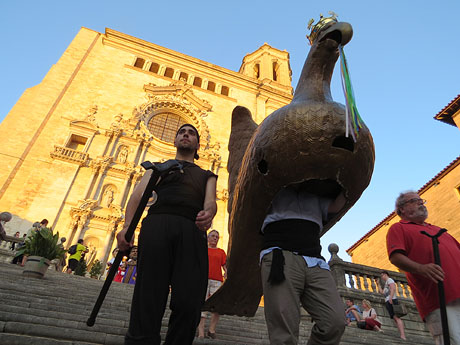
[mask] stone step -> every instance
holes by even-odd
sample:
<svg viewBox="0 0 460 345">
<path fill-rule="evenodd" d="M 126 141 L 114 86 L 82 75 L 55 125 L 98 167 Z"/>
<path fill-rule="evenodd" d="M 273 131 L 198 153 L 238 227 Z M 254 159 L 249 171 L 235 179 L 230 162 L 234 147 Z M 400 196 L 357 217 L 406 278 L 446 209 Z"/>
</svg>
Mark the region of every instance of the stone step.
<svg viewBox="0 0 460 345">
<path fill-rule="evenodd" d="M 59 340 L 34 336 L 29 336 L 21 334 L 12 334 L 2 333 L 0 336 L 0 345 L 94 345 L 94 343 L 89 343 L 77 341 L 69 341 Z"/>
<path fill-rule="evenodd" d="M 81 321 L 78 325 L 76 322 L 70 323 L 61 321 L 51 320 L 51 318 L 39 318 L 44 327 L 41 327 L 33 317 L 32 315 L 23 315 L 19 314 L 14 317 L 14 315 L 8 317 L 8 326 L 5 331 L 8 332 L 16 332 L 30 336 L 42 336 L 46 334 L 56 336 L 58 333 L 62 341 L 76 340 L 74 339 L 83 340 L 91 339 L 102 344 L 108 343 L 104 339 L 108 339 L 115 344 L 123 344 L 123 336 L 126 329 L 124 328 L 115 334 L 110 334 L 106 326 L 99 330 L 96 324 L 91 330 Z M 234 330 L 232 326 L 230 334 L 226 334 L 225 320 L 223 318 L 218 334 L 219 338 L 217 341 L 211 340 L 205 340 L 207 344 L 212 343 L 221 344 L 221 343 L 244 344 L 269 344 L 268 339 L 265 332 L 258 333 L 256 337 L 247 330 L 251 328 L 249 320 L 245 322 L 245 327 Z M 368 344 L 371 339 L 381 335 L 374 332 L 366 331 L 358 329 L 352 327 L 348 327 L 342 339 L 342 344 Z M 301 339 L 307 339 L 310 331 L 310 327 L 301 327 L 300 336 Z M 397 338 L 397 334 L 394 332 L 391 343 L 396 344 L 401 343 L 405 343 Z M 429 342 L 417 340 L 413 337 L 409 337 L 412 343 L 429 344 L 433 342 Z M 90 332 L 102 332 L 108 332 L 95 337 Z M 242 333 L 246 335 L 245 337 L 235 336 L 234 332 Z M 5 322 L 3 310 L 0 314 L 1 319 Z M 64 327 L 67 331 L 64 335 L 61 331 Z M 55 323 L 53 327 L 47 327 L 51 323 Z M 197 343 L 203 343 L 203 341 L 197 340 Z M 166 322 L 163 327 L 166 328 Z M 39 326 L 41 331 L 37 330 Z"/>
<path fill-rule="evenodd" d="M 0 310 L 0 345 L 38 344 L 42 345 L 69 344 L 83 345 L 106 344 L 114 345 L 123 344 L 129 320 L 129 310 L 134 286 L 125 284 L 113 283 L 93 327 L 87 327 L 86 321 L 102 286 L 102 281 L 56 272 L 48 271 L 44 279 L 27 278 L 22 276 L 22 268 L 9 264 L 0 264 L 1 279 L 0 284 L 0 299 L 2 303 Z M 269 341 L 262 308 L 261 307 L 253 318 L 221 316 L 217 330 L 218 339 L 196 339 L 194 344 L 224 345 L 246 344 L 251 345 L 268 345 Z M 396 327 L 384 327 L 385 334 L 358 329 L 354 327 L 347 327 L 341 342 L 342 345 L 371 344 L 375 345 L 402 344 L 433 344 L 432 340 L 424 334 L 420 335 L 408 333 L 408 343 L 399 339 Z M 300 343 L 306 343 L 311 331 L 312 324 L 308 316 L 302 319 L 300 330 Z M 169 310 L 166 310 L 161 332 L 163 339 L 167 328 Z"/>
<path fill-rule="evenodd" d="M 93 344 L 122 345 L 124 341 L 124 336 L 120 335 L 107 334 L 95 331 L 91 332 L 81 329 L 77 330 L 64 328 L 57 326 L 46 325 L 31 323 L 9 321 L 4 324 L 2 335 L 0 333 L 0 344 L 3 344 L 3 335 L 16 335 L 25 336 L 27 337 L 21 337 L 27 339 L 31 337 L 37 337 L 47 339 L 47 341 L 53 340 L 58 341 L 57 344 L 61 343 L 64 344 Z"/>
</svg>

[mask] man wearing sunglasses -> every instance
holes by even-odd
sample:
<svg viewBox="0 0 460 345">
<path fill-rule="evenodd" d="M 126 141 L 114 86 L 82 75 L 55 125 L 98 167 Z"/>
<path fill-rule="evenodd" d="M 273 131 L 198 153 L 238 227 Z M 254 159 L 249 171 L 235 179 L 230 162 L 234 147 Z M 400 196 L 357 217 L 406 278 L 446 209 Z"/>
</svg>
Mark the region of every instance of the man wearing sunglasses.
<svg viewBox="0 0 460 345">
<path fill-rule="evenodd" d="M 460 244 L 449 233 L 444 233 L 438 237 L 439 245 L 439 250 L 442 267 L 434 263 L 433 247 L 431 238 L 421 232 L 425 232 L 432 236 L 437 235 L 441 228 L 424 221 L 428 218 L 428 212 L 423 199 L 414 191 L 409 191 L 400 194 L 395 203 L 395 211 L 400 216 L 401 220 L 391 226 L 387 234 L 387 248 L 390 262 L 405 272 L 418 310 L 421 317 L 426 323 L 437 344 L 442 344 L 442 330 L 437 282 L 443 281 L 444 286 L 451 343 L 460 345 Z"/>
</svg>

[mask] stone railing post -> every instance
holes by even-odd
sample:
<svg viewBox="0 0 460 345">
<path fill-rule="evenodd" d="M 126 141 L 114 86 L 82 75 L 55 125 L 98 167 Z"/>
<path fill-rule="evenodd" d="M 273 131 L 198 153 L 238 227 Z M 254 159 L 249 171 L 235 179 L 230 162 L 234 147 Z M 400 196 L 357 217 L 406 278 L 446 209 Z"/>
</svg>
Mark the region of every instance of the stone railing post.
<svg viewBox="0 0 460 345">
<path fill-rule="evenodd" d="M 345 272 L 343 269 L 343 264 L 342 266 L 343 261 L 337 254 L 339 250 L 338 244 L 332 243 L 328 246 L 328 251 L 330 252 L 331 256 L 331 258 L 328 263 L 333 277 L 335 281 L 338 288 L 341 287 L 345 288 L 346 286 L 345 276 Z"/>
</svg>

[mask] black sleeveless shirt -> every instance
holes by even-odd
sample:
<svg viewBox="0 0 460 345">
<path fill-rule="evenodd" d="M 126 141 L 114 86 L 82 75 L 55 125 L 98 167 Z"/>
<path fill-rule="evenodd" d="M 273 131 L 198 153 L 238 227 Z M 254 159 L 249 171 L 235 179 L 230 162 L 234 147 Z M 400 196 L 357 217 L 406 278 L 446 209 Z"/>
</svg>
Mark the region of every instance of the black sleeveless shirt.
<svg viewBox="0 0 460 345">
<path fill-rule="evenodd" d="M 149 208 L 148 214 L 173 214 L 182 216 L 194 221 L 198 212 L 202 210 L 205 198 L 206 186 L 207 182 L 210 177 L 218 177 L 209 170 L 204 170 L 195 164 L 185 161 L 180 161 L 183 165 L 182 171 L 174 171 L 162 178 L 160 182 L 155 188 L 157 195 L 157 199 L 154 205 Z"/>
</svg>

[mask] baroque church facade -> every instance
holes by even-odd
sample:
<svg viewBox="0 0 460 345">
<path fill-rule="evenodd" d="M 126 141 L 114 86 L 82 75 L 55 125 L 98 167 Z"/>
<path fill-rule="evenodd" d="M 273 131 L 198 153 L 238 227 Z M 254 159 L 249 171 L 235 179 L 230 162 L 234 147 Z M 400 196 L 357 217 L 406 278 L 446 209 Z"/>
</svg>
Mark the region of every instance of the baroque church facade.
<svg viewBox="0 0 460 345">
<path fill-rule="evenodd" d="M 230 70 L 110 29 L 102 33 L 82 28 L 58 61 L 48 72 L 40 84 L 26 90 L 1 124 L 0 153 L 3 164 L 0 174 L 0 210 L 11 212 L 15 218 L 5 226 L 9 234 L 19 231 L 24 234 L 35 221 L 47 218 L 54 231 L 67 238 L 67 248 L 81 237 L 90 248 L 87 260 L 90 265 L 96 258 L 105 263 L 116 244 L 115 234 L 122 229 L 127 201 L 143 173 L 140 163 L 147 160 L 155 162 L 173 159 L 175 155 L 173 142 L 176 131 L 184 123 L 192 123 L 198 130 L 201 137 L 198 165 L 219 175 L 217 189 L 218 211 L 212 227 L 221 232 L 221 246 L 226 249 L 228 241 L 227 223 L 228 180 L 227 163 L 232 110 L 238 105 L 248 107 L 257 123 L 275 110 L 289 103 L 292 98 L 291 73 L 288 53 L 265 44 L 255 51 L 245 56 L 238 72 Z"/>
</svg>

